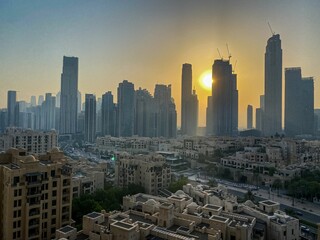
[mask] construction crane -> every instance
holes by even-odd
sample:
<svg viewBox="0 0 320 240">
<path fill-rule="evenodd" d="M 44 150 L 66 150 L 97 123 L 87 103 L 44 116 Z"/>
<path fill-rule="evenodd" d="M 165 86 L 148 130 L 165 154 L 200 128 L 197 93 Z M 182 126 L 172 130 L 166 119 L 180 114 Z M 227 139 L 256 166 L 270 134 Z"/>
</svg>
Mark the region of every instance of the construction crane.
<svg viewBox="0 0 320 240">
<path fill-rule="evenodd" d="M 272 29 L 270 23 L 268 21 L 268 25 L 271 32 L 274 37 L 275 33 Z"/>
<path fill-rule="evenodd" d="M 226 44 L 228 55 L 229 63 L 231 58 L 232 57 L 230 52 L 229 51 L 228 44 Z"/>
<path fill-rule="evenodd" d="M 223 59 L 223 57 L 220 53 L 219 49 L 217 48 L 218 53 L 221 59 L 222 61 Z"/>
<path fill-rule="evenodd" d="M 237 60 L 236 59 L 232 72 L 234 74 L 237 64 Z"/>
</svg>

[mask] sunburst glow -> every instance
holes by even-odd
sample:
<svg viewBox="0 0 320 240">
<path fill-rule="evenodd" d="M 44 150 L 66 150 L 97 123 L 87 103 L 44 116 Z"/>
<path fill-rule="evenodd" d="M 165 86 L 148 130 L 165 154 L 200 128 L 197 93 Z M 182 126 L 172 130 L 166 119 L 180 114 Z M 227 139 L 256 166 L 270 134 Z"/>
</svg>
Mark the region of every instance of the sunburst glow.
<svg viewBox="0 0 320 240">
<path fill-rule="evenodd" d="M 212 74 L 211 70 L 208 70 L 201 74 L 201 75 L 199 79 L 200 84 L 202 88 L 209 91 L 210 89 L 211 91 L 212 85 Z"/>
</svg>

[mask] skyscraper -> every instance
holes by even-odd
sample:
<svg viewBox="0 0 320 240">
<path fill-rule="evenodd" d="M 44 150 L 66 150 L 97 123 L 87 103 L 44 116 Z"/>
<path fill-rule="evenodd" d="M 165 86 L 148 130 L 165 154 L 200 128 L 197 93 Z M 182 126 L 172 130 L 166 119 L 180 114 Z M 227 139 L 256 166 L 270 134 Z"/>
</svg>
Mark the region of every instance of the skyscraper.
<svg viewBox="0 0 320 240">
<path fill-rule="evenodd" d="M 281 42 L 279 34 L 276 34 L 269 38 L 267 43 L 265 57 L 265 107 L 263 115 L 263 131 L 264 135 L 268 136 L 273 135 L 282 131 L 282 55 Z"/>
<path fill-rule="evenodd" d="M 52 96 L 52 94 L 50 93 L 46 93 L 45 96 L 45 100 L 42 104 L 41 108 L 42 114 L 42 130 L 49 130 L 56 129 L 55 122 L 55 107 L 56 97 Z"/>
<path fill-rule="evenodd" d="M 313 78 L 302 78 L 301 73 L 301 68 L 286 68 L 285 71 L 285 132 L 287 136 L 292 136 L 304 134 L 313 134 L 314 130 L 314 87 Z"/>
<path fill-rule="evenodd" d="M 111 92 L 109 91 L 102 95 L 102 104 L 101 108 L 102 122 L 102 135 L 108 135 L 115 136 L 116 134 L 116 108 L 113 100 L 113 96 Z"/>
<path fill-rule="evenodd" d="M 40 105 L 41 106 L 44 100 L 44 96 L 43 95 L 39 95 L 38 100 L 38 105 Z"/>
<path fill-rule="evenodd" d="M 192 92 L 192 65 L 187 63 L 186 63 L 182 65 L 181 98 L 181 130 L 182 134 L 192 135 L 196 135 L 196 133 L 198 125 L 198 101 L 197 96 L 193 90 Z"/>
<path fill-rule="evenodd" d="M 134 110 L 135 105 L 134 96 L 135 98 L 134 84 L 125 80 L 121 83 L 119 83 L 118 90 L 118 123 L 118 128 L 117 133 L 118 131 L 118 136 L 128 137 L 133 135 L 134 129 L 134 114 L 135 108 Z"/>
<path fill-rule="evenodd" d="M 252 129 L 253 127 L 253 109 L 252 105 L 248 105 L 247 108 L 247 129 Z"/>
<path fill-rule="evenodd" d="M 171 96 L 171 85 L 165 86 L 167 85 L 157 84 L 155 87 L 154 97 L 156 113 L 156 124 L 155 128 L 156 133 L 156 137 L 161 137 L 174 138 L 176 137 L 177 123 L 177 117 L 175 105 L 173 98 Z"/>
<path fill-rule="evenodd" d="M 211 122 L 207 122 L 207 127 L 212 130 L 212 134 L 218 136 L 231 136 L 237 134 L 238 126 L 238 99 L 237 80 L 237 76 L 232 73 L 232 66 L 229 61 L 219 60 L 215 60 L 212 69 L 213 82 L 212 89 L 212 98 L 211 102 L 212 106 L 212 109 L 207 109 L 211 111 L 210 117 L 206 118 L 213 121 Z"/>
<path fill-rule="evenodd" d="M 74 57 L 69 57 L 63 56 L 63 71 L 61 75 L 61 85 L 60 108 L 60 134 L 72 134 L 76 133 L 77 127 L 78 91 L 78 58 Z"/>
<path fill-rule="evenodd" d="M 152 137 L 155 136 L 155 118 L 156 110 L 154 104 L 154 99 L 149 92 L 145 89 L 138 88 L 140 89 L 136 90 L 135 97 L 135 129 L 134 134 L 140 136 Z"/>
<path fill-rule="evenodd" d="M 32 107 L 36 106 L 36 96 L 31 96 L 30 103 L 31 108 Z"/>
<path fill-rule="evenodd" d="M 212 96 L 208 96 L 207 99 L 206 117 L 206 135 L 210 136 L 213 135 L 213 123 L 212 125 L 213 119 L 213 115 L 212 117 L 213 112 L 212 101 Z"/>
<path fill-rule="evenodd" d="M 260 131 L 262 131 L 263 125 L 263 117 L 265 106 L 265 100 L 264 95 L 260 95 L 260 107 L 256 109 L 256 129 Z"/>
<path fill-rule="evenodd" d="M 91 94 L 85 94 L 85 132 L 84 130 L 85 136 L 85 140 L 92 143 L 95 141 L 96 133 L 96 99 L 95 95 Z"/>
<path fill-rule="evenodd" d="M 10 90 L 9 92 L 8 90 L 7 101 L 7 126 L 15 126 L 16 122 L 16 105 L 17 107 L 16 98 L 16 91 L 14 91 Z"/>
</svg>

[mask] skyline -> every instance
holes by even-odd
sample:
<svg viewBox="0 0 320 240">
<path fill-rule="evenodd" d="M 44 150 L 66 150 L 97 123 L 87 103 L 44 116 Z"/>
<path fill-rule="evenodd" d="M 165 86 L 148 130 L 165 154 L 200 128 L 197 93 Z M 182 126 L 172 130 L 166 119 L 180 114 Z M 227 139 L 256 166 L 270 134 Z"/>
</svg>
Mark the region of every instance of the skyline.
<svg viewBox="0 0 320 240">
<path fill-rule="evenodd" d="M 320 38 L 320 30 L 317 26 L 318 19 L 317 10 L 320 6 L 317 1 L 281 1 L 256 2 L 247 0 L 239 4 L 232 1 L 219 2 L 213 1 L 201 1 L 201 5 L 188 0 L 183 3 L 164 1 L 137 1 L 133 2 L 127 1 L 119 3 L 115 1 L 90 3 L 83 1 L 60 1 L 4 2 L 0 2 L 0 50 L 2 54 L 0 65 L 0 108 L 6 107 L 7 90 L 17 90 L 18 100 L 29 100 L 32 95 L 43 95 L 47 92 L 57 93 L 60 88 L 60 74 L 62 70 L 61 60 L 64 55 L 79 57 L 79 90 L 83 93 L 94 93 L 100 98 L 104 92 L 111 91 L 117 99 L 116 88 L 125 79 L 135 84 L 135 89 L 141 87 L 153 92 L 155 84 L 172 84 L 172 93 L 177 107 L 179 127 L 181 112 L 181 67 L 183 63 L 191 63 L 193 70 L 193 83 L 197 92 L 199 101 L 199 126 L 205 126 L 205 111 L 207 103 L 207 97 L 212 91 L 203 89 L 198 81 L 201 74 L 211 68 L 215 59 L 219 59 L 217 48 L 227 60 L 226 42 L 232 55 L 231 64 L 237 63 L 236 72 L 238 76 L 239 104 L 239 129 L 246 127 L 246 108 L 248 104 L 259 107 L 259 96 L 264 93 L 264 53 L 267 41 L 271 34 L 267 24 L 268 20 L 276 33 L 280 34 L 283 51 L 283 62 L 282 77 L 284 75 L 284 68 L 300 66 L 305 76 L 315 76 L 315 108 L 319 107 L 320 93 L 317 78 L 320 74 L 315 60 L 320 51 L 316 41 Z M 284 87 L 284 77 L 281 83 Z"/>
</svg>

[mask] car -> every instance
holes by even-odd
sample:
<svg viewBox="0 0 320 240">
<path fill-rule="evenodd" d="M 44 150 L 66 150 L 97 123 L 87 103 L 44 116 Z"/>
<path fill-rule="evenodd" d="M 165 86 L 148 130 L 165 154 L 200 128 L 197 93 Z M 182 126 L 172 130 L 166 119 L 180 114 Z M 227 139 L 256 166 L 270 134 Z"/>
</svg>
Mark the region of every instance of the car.
<svg viewBox="0 0 320 240">
<path fill-rule="evenodd" d="M 310 231 L 310 229 L 303 225 L 300 226 L 301 231 L 308 232 Z"/>
</svg>

